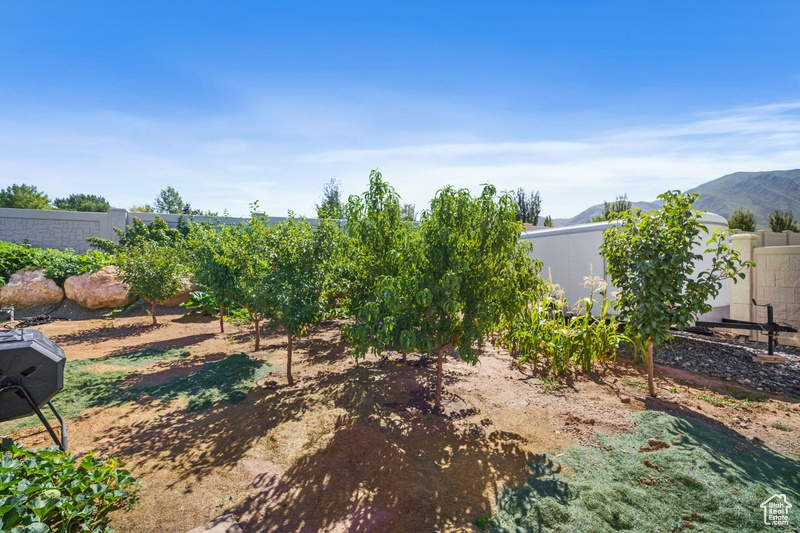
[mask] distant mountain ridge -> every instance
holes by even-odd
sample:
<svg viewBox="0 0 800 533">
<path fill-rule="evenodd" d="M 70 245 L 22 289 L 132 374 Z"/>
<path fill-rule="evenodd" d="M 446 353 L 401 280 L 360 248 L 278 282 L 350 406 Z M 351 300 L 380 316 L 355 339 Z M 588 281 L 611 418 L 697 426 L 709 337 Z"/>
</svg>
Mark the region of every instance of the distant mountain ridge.
<svg viewBox="0 0 800 533">
<path fill-rule="evenodd" d="M 737 172 L 705 183 L 688 191 L 701 195 L 694 207 L 729 218 L 736 209 L 748 209 L 755 214 L 756 222 L 759 229 L 768 229 L 767 218 L 776 209 L 793 212 L 796 219 L 800 218 L 800 169 L 753 172 Z M 562 226 L 586 223 L 594 217 L 603 213 L 603 204 L 596 204 L 569 219 L 553 219 L 554 225 Z M 645 210 L 660 208 L 660 201 L 653 202 L 633 202 L 633 206 Z"/>
</svg>

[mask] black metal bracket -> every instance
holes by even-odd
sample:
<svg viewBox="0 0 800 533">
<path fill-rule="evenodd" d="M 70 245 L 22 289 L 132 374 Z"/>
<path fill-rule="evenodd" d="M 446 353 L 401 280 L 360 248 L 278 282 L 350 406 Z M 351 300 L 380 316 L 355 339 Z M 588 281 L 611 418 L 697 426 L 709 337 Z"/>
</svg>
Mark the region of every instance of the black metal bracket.
<svg viewBox="0 0 800 533">
<path fill-rule="evenodd" d="M 21 392 L 24 397 L 47 430 L 54 442 L 61 450 L 66 452 L 68 447 L 66 427 L 64 420 L 51 401 L 46 402 L 59 422 L 61 429 L 61 439 L 59 440 L 55 432 L 45 417 L 41 410 L 32 399 L 26 388 L 23 385 L 15 384 L 0 388 L 0 396 L 7 391 L 12 391 Z"/>
<path fill-rule="evenodd" d="M 723 328 L 747 330 L 759 331 L 768 335 L 768 355 L 774 355 L 774 347 L 777 342 L 776 335 L 780 332 L 798 332 L 798 330 L 792 326 L 787 324 L 781 324 L 774 322 L 773 308 L 772 304 L 757 304 L 754 298 L 752 302 L 754 306 L 761 306 L 767 308 L 767 323 L 760 323 L 729 319 L 723 318 L 721 322 L 701 321 L 696 322 L 696 327 L 713 328 Z"/>
</svg>

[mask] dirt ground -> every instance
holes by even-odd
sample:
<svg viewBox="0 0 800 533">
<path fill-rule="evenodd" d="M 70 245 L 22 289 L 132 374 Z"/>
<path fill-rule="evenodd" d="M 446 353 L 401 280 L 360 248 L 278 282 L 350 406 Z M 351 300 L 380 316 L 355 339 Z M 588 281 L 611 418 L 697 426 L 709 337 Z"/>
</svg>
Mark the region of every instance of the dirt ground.
<svg viewBox="0 0 800 533">
<path fill-rule="evenodd" d="M 659 399 L 646 398 L 643 369 L 627 360 L 599 374 L 554 382 L 526 376 L 513 367 L 509 354 L 488 345 L 474 368 L 450 353 L 445 364 L 444 415 L 431 414 L 436 367 L 432 360 L 411 355 L 405 363 L 393 355 L 383 365 L 373 357 L 354 365 L 334 323 L 326 324 L 296 344 L 293 371 L 297 384 L 288 387 L 285 374 L 286 339 L 278 332 L 265 331 L 263 350 L 253 353 L 252 327 L 227 324 L 223 335 L 214 319 L 187 318 L 175 313 L 160 317 L 161 325 L 150 328 L 148 317 L 56 321 L 37 328 L 63 347 L 69 361 L 161 347 L 183 347 L 191 353 L 186 359 L 159 361 L 136 371 L 131 378 L 144 383 L 163 383 L 165 376 L 186 375 L 205 362 L 244 352 L 277 368 L 235 405 L 222 403 L 189 413 L 183 398 L 167 403 L 147 398 L 117 407 L 93 409 L 68 422 L 71 451 L 80 454 L 92 449 L 119 456 L 144 484 L 139 504 L 129 513 L 116 512 L 111 527 L 122 532 L 184 532 L 229 511 L 246 531 L 474 531 L 474 517 L 491 511 L 499 489 L 523 483 L 530 473 L 529 465 L 538 453 L 556 456 L 568 445 L 596 443 L 596 436 L 631 430 L 630 413 L 645 409 L 656 409 L 726 427 L 783 454 L 800 454 L 800 404 L 798 400 L 773 396 L 758 402 L 736 402 L 730 383 L 658 366 Z M 37 425 L 14 431 L 11 436 L 31 446 L 50 445 L 46 434 Z"/>
</svg>

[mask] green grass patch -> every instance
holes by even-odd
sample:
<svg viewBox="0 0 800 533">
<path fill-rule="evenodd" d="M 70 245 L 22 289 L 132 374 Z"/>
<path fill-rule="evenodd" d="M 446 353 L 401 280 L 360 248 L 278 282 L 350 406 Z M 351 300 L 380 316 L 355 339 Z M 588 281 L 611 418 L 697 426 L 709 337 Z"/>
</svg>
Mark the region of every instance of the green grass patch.
<svg viewBox="0 0 800 533">
<path fill-rule="evenodd" d="M 195 372 L 187 376 L 176 377 L 157 385 L 144 385 L 128 386 L 131 377 L 143 375 L 140 369 L 154 362 L 178 359 L 186 356 L 186 350 L 177 348 L 143 350 L 105 357 L 67 362 L 64 373 L 64 389 L 53 398 L 53 403 L 65 419 L 76 418 L 89 409 L 99 407 L 114 407 L 150 396 L 163 401 L 169 401 L 179 397 L 186 397 L 188 401 L 187 409 L 191 411 L 202 409 L 218 402 L 236 403 L 243 400 L 247 392 L 255 383 L 274 369 L 267 362 L 253 360 L 247 354 L 235 354 L 220 360 L 204 364 Z M 38 418 L 33 416 L 0 425 L 0 431 L 7 432 L 17 428 L 39 424 Z M 101 371 L 101 363 L 126 368 Z M 44 408 L 44 414 L 49 415 L 49 408 Z"/>
<path fill-rule="evenodd" d="M 602 438 L 599 446 L 570 446 L 559 459 L 568 475 L 557 473 L 551 460 L 543 456 L 532 464 L 533 475 L 525 486 L 507 490 L 498 497 L 498 511 L 491 521 L 492 531 L 580 531 L 607 532 L 624 530 L 638 532 L 696 530 L 722 532 L 760 531 L 763 527 L 763 513 L 760 504 L 775 493 L 786 494 L 791 503 L 800 503 L 800 461 L 758 446 L 733 433 L 710 427 L 696 420 L 650 411 L 636 413 L 637 425 L 632 433 Z M 638 451 L 653 438 L 671 443 L 669 448 L 648 452 Z M 796 526 L 797 513 L 790 516 Z"/>
<path fill-rule="evenodd" d="M 738 391 L 727 395 L 716 394 L 710 392 L 691 392 L 692 396 L 717 406 L 739 409 L 746 407 L 758 407 L 769 399 L 764 395 L 752 394 Z"/>
<path fill-rule="evenodd" d="M 147 349 L 115 355 L 110 355 L 98 358 L 77 360 L 68 363 L 65 370 L 76 370 L 99 364 L 108 364 L 120 366 L 141 368 L 155 362 L 186 357 L 188 353 L 185 349 L 179 348 L 165 348 L 161 349 Z"/>
<path fill-rule="evenodd" d="M 640 389 L 645 390 L 649 389 L 646 381 L 628 378 L 622 378 L 621 381 L 625 385 L 634 387 Z"/>
<path fill-rule="evenodd" d="M 772 424 L 773 429 L 774 428 L 783 431 L 791 431 L 791 428 L 785 424 L 784 424 L 780 422 L 776 422 Z"/>
<path fill-rule="evenodd" d="M 547 393 L 555 392 L 563 388 L 563 385 L 558 377 L 554 376 L 546 375 L 540 378 L 539 386 L 542 392 Z"/>
</svg>

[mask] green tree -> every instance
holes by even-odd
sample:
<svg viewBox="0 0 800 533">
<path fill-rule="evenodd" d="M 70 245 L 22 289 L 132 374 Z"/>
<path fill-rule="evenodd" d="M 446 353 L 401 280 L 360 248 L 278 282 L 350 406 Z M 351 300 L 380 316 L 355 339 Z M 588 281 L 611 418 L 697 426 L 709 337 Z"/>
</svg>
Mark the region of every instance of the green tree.
<svg viewBox="0 0 800 533">
<path fill-rule="evenodd" d="M 707 244 L 712 261 L 709 269 L 692 276 L 697 261 L 703 258 L 693 251 L 701 242 L 700 233 L 707 230 L 700 222 L 701 211 L 691 209 L 699 195 L 670 191 L 658 196 L 663 203 L 663 208 L 644 213 L 637 209 L 621 214 L 621 225 L 611 227 L 605 232 L 601 252 L 607 262 L 612 282 L 619 289 L 617 305 L 620 319 L 626 322 L 628 335 L 646 355 L 648 370 L 648 385 L 650 396 L 656 396 L 653 381 L 653 347 L 670 339 L 670 327 L 687 328 L 697 315 L 710 311 L 709 300 L 718 294 L 724 279 L 745 276 L 740 272 L 752 263 L 741 261 L 737 252 L 725 246 L 725 232 L 715 232 Z"/>
<path fill-rule="evenodd" d="M 120 270 L 120 278 L 131 287 L 133 291 L 142 298 L 151 302 L 152 325 L 157 325 L 156 308 L 157 302 L 168 298 L 175 294 L 181 286 L 188 273 L 188 269 L 184 266 L 183 255 L 176 245 L 169 243 L 147 240 L 143 240 L 120 250 L 117 256 L 117 264 Z"/>
<path fill-rule="evenodd" d="M 131 212 L 146 213 L 150 213 L 154 212 L 154 211 L 153 207 L 149 204 L 144 204 L 140 205 L 134 205 L 127 209 Z"/>
<path fill-rule="evenodd" d="M 800 231 L 794 218 L 794 214 L 790 211 L 776 210 L 768 216 L 768 224 L 772 232 L 780 232 L 787 231 L 798 232 Z"/>
<path fill-rule="evenodd" d="M 292 369 L 293 342 L 299 337 L 306 334 L 308 329 L 319 323 L 327 314 L 325 292 L 328 285 L 327 281 L 341 236 L 340 228 L 330 219 L 322 219 L 314 231 L 306 219 L 296 219 L 292 217 L 270 228 L 268 243 L 268 265 L 258 287 L 270 304 L 264 315 L 273 323 L 283 327 L 287 337 L 287 378 L 289 384 L 293 384 Z"/>
<path fill-rule="evenodd" d="M 267 216 L 257 212 L 259 205 L 255 201 L 251 206 L 251 217 L 233 226 L 225 226 L 219 230 L 222 234 L 219 239 L 221 258 L 230 271 L 232 278 L 231 299 L 246 310 L 255 330 L 255 351 L 260 350 L 261 336 L 260 330 L 263 319 L 268 316 L 271 304 L 269 293 L 263 289 L 272 273 L 269 258 L 270 251 L 269 247 L 270 229 Z"/>
<path fill-rule="evenodd" d="M 161 213 L 179 214 L 183 213 L 184 207 L 186 205 L 177 190 L 170 186 L 165 187 L 167 188 L 161 190 L 154 202 L 155 211 Z"/>
<path fill-rule="evenodd" d="M 104 197 L 100 196 L 85 194 L 72 194 L 66 198 L 57 198 L 54 202 L 55 207 L 60 210 L 86 212 L 108 212 L 110 205 Z"/>
<path fill-rule="evenodd" d="M 207 222 L 192 224 L 188 238 L 188 247 L 191 251 L 191 265 L 195 282 L 208 294 L 212 297 L 219 307 L 220 331 L 224 333 L 224 320 L 225 310 L 236 304 L 237 292 L 237 286 L 233 271 L 224 255 L 226 249 L 231 249 L 235 244 L 224 244 L 224 240 L 235 238 L 235 231 L 228 225 L 215 226 Z"/>
<path fill-rule="evenodd" d="M 377 257 L 384 256 L 384 274 L 376 278 L 374 289 L 356 309 L 354 321 L 349 330 L 355 354 L 399 348 L 403 352 L 435 353 L 437 357 L 437 377 L 435 409 L 440 410 L 444 351 L 452 345 L 464 360 L 474 364 L 478 362 L 476 346 L 482 344 L 486 335 L 496 330 L 503 320 L 520 311 L 529 302 L 525 294 L 540 282 L 534 263 L 519 240 L 521 225 L 515 220 L 519 209 L 511 195 L 496 196 L 494 187 L 486 186 L 481 196 L 473 199 L 468 190 L 458 190 L 448 187 L 440 191 L 431 203 L 431 209 L 423 214 L 419 229 L 406 231 L 392 248 L 384 248 L 385 236 L 373 229 L 365 242 L 378 244 L 367 253 Z M 392 218 L 396 203 L 388 202 L 388 218 Z"/>
<path fill-rule="evenodd" d="M 132 224 L 123 229 L 119 228 L 113 228 L 118 237 L 118 242 L 97 237 L 90 237 L 85 239 L 94 247 L 108 253 L 116 253 L 122 249 L 135 245 L 144 241 L 153 241 L 165 244 L 177 245 L 183 242 L 184 234 L 176 228 L 171 228 L 163 218 L 156 216 L 153 221 L 147 224 L 137 217 L 133 219 Z"/>
<path fill-rule="evenodd" d="M 518 188 L 516 192 L 515 197 L 518 208 L 517 220 L 526 223 L 533 224 L 534 226 L 538 225 L 538 221 L 541 209 L 541 199 L 538 191 L 534 192 L 526 193 L 523 188 Z"/>
<path fill-rule="evenodd" d="M 359 359 L 370 351 L 379 356 L 387 349 L 401 349 L 395 332 L 400 330 L 378 328 L 379 317 L 388 314 L 388 303 L 382 297 L 381 280 L 397 276 L 404 260 L 404 250 L 408 247 L 406 241 L 414 230 L 414 225 L 402 220 L 398 194 L 387 182 L 383 181 L 381 173 L 375 170 L 370 173 L 368 190 L 361 196 L 354 195 L 349 198 L 345 212 L 346 251 L 343 255 L 344 264 L 342 304 L 350 314 L 357 317 L 355 321 L 343 327 L 344 336 L 351 343 L 355 360 Z"/>
<path fill-rule="evenodd" d="M 603 214 L 595 217 L 588 222 L 600 222 L 617 220 L 621 218 L 622 214 L 628 212 L 632 208 L 632 204 L 628 199 L 626 194 L 615 197 L 617 198 L 611 203 L 604 201 Z"/>
<path fill-rule="evenodd" d="M 728 225 L 730 229 L 738 229 L 744 231 L 751 232 L 756 231 L 756 222 L 754 213 L 750 210 L 736 209 L 728 220 Z"/>
<path fill-rule="evenodd" d="M 21 184 L 22 185 L 13 184 L 0 191 L 0 207 L 5 208 L 33 209 L 42 210 L 46 210 L 51 209 L 49 197 L 44 193 L 39 191 L 36 186 Z"/>
<path fill-rule="evenodd" d="M 323 186 L 322 200 L 320 204 L 316 205 L 317 217 L 321 219 L 324 218 L 341 219 L 344 215 L 344 205 L 341 198 L 340 183 L 338 179 L 332 178 Z"/>
<path fill-rule="evenodd" d="M 407 203 L 402 205 L 400 209 L 401 213 L 401 220 L 413 222 L 417 219 L 416 218 L 415 204 L 409 204 Z"/>
<path fill-rule="evenodd" d="M 550 215 L 547 215 L 544 220 L 544 227 L 553 227 L 553 221 Z"/>
</svg>

